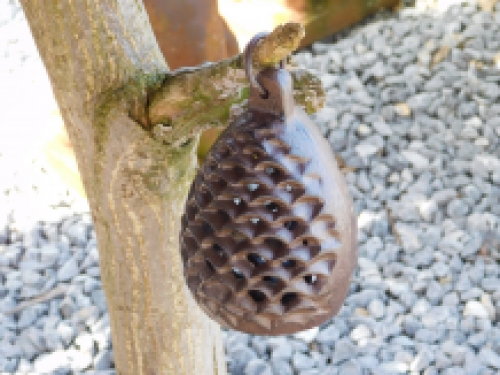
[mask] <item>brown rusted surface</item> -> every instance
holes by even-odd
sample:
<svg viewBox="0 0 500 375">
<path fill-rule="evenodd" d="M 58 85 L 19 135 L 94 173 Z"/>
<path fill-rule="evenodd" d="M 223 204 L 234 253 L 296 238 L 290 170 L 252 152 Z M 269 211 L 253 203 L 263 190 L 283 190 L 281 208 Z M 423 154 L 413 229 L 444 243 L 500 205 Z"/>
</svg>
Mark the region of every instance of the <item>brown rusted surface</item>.
<svg viewBox="0 0 500 375">
<path fill-rule="evenodd" d="M 197 302 L 210 317 L 224 326 L 253 334 L 272 335 L 289 334 L 321 324 L 338 312 L 346 296 L 357 258 L 356 225 L 352 202 L 330 146 L 301 109 L 293 105 L 291 78 L 284 70 L 266 69 L 256 79 L 266 90 L 265 99 L 257 87 L 251 87 L 248 111 L 239 117 L 224 131 L 208 154 L 191 187 L 182 221 L 180 240 L 186 281 Z"/>
<path fill-rule="evenodd" d="M 223 19 L 219 14 L 217 0 L 143 0 L 154 32 L 158 41 L 160 48 L 171 69 L 175 69 L 185 66 L 196 66 L 207 61 L 218 61 L 237 54 L 239 52 L 236 40 Z"/>
<path fill-rule="evenodd" d="M 295 15 L 299 18 L 294 20 L 301 22 L 305 25 L 306 31 L 306 35 L 301 44 L 303 46 L 310 44 L 317 40 L 342 30 L 383 8 L 392 8 L 398 4 L 400 0 L 285 0 L 286 6 L 293 10 Z"/>
<path fill-rule="evenodd" d="M 306 35 L 300 46 L 305 46 L 328 35 L 334 34 L 382 8 L 394 8 L 400 0 L 250 0 L 243 2 L 235 0 L 177 0 L 143 0 L 145 5 L 155 34 L 161 49 L 171 69 L 176 69 L 183 66 L 195 66 L 207 61 L 218 61 L 239 53 L 238 42 L 245 44 L 256 32 L 273 30 L 277 25 L 292 21 L 300 22 L 305 25 Z"/>
<path fill-rule="evenodd" d="M 219 0 L 220 11 L 235 34 L 241 46 L 245 44 L 256 32 L 272 30 L 278 24 L 293 21 L 303 23 L 306 29 L 306 36 L 300 45 L 304 46 L 337 32 L 347 27 L 382 8 L 393 8 L 399 4 L 399 0 L 249 0 L 245 1 L 227 0 Z"/>
</svg>

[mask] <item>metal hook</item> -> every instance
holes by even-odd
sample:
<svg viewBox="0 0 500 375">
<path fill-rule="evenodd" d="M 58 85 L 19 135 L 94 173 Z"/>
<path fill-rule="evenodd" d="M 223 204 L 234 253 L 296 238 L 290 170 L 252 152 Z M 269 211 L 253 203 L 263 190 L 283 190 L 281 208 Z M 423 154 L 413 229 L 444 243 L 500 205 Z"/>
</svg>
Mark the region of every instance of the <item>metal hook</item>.
<svg viewBox="0 0 500 375">
<path fill-rule="evenodd" d="M 265 87 L 259 83 L 253 73 L 252 60 L 252 54 L 253 50 L 259 41 L 270 34 L 269 32 L 262 32 L 257 34 L 250 40 L 245 48 L 244 53 L 244 64 L 246 75 L 250 83 L 250 85 L 258 89 L 262 97 L 265 97 L 269 94 Z M 282 70 L 284 67 L 285 59 L 279 62 L 279 66 Z"/>
</svg>

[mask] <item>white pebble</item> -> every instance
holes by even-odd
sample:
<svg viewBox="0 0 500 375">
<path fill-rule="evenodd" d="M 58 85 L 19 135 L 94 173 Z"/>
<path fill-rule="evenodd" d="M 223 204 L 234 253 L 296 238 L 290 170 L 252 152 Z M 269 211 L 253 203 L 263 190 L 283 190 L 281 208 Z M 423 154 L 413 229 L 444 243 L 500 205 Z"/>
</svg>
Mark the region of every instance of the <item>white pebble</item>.
<svg viewBox="0 0 500 375">
<path fill-rule="evenodd" d="M 489 314 L 487 310 L 484 305 L 477 301 L 471 300 L 466 303 L 464 310 L 464 316 L 473 316 L 479 318 L 485 319 L 489 319 Z"/>
<path fill-rule="evenodd" d="M 414 151 L 405 150 L 400 153 L 406 158 L 404 159 L 408 160 L 415 168 L 420 169 L 424 169 L 428 167 L 429 165 L 429 160 L 423 156 L 419 153 Z"/>
<path fill-rule="evenodd" d="M 57 274 L 57 279 L 60 281 L 66 281 L 71 280 L 71 279 L 79 274 L 79 269 L 78 264 L 75 258 L 71 256 L 58 271 Z"/>
</svg>

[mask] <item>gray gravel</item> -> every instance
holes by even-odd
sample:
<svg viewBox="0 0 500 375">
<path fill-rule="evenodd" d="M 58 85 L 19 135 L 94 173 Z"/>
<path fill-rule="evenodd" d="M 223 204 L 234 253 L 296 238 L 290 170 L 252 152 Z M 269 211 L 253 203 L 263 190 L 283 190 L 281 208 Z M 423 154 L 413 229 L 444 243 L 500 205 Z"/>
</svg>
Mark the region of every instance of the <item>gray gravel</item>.
<svg viewBox="0 0 500 375">
<path fill-rule="evenodd" d="M 348 167 L 346 177 L 358 215 L 360 260 L 349 295 L 338 316 L 318 328 L 286 337 L 257 337 L 233 331 L 223 331 L 229 369 L 232 375 L 386 375 L 396 374 L 491 375 L 500 373 L 500 103 L 500 5 L 491 13 L 483 12 L 470 2 L 449 7 L 444 13 L 406 8 L 396 14 L 381 14 L 326 43 L 316 43 L 311 50 L 296 54 L 293 62 L 318 74 L 327 89 L 327 106 L 314 116 L 319 127 Z M 108 313 L 100 279 L 97 246 L 90 215 L 78 209 L 67 190 L 51 194 L 50 212 L 41 219 L 28 221 L 17 204 L 5 205 L 0 220 L 0 374 L 114 374 Z M 0 42 L 9 48 L 2 58 L 13 72 L 23 66 L 23 55 L 41 65 L 28 35 L 11 31 L 28 27 L 16 2 L 0 2 Z M 18 189 L 2 188 L 3 200 L 8 203 L 16 196 L 26 196 Z M 45 190 L 41 178 L 37 192 Z M 46 181 L 53 193 L 55 183 Z"/>
</svg>

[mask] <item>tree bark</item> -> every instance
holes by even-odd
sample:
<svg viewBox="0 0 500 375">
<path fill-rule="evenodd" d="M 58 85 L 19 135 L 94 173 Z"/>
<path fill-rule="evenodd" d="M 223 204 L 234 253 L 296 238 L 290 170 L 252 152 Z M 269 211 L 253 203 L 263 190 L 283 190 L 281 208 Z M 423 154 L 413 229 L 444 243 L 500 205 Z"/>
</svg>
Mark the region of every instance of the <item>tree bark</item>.
<svg viewBox="0 0 500 375">
<path fill-rule="evenodd" d="M 178 241 L 181 215 L 187 193 L 195 172 L 197 140 L 203 126 L 191 126 L 175 117 L 166 116 L 176 106 L 162 106 L 179 85 L 178 78 L 184 76 L 184 82 L 211 78 L 214 66 L 203 67 L 188 74 L 168 75 L 168 67 L 157 45 L 141 0 L 82 1 L 78 0 L 21 0 L 36 43 L 49 75 L 53 89 L 77 157 L 78 165 L 91 209 L 98 241 L 102 281 L 108 302 L 115 362 L 118 374 L 142 374 L 219 375 L 227 373 L 219 327 L 198 308 L 184 281 Z M 216 69 L 219 78 L 234 88 L 230 98 L 241 100 L 240 92 L 246 87 L 237 77 L 241 76 L 241 66 L 236 63 L 232 69 Z M 314 97 L 321 97 L 322 92 L 311 93 L 308 76 L 301 73 L 306 82 L 301 93 L 303 102 L 316 104 Z M 216 112 L 204 119 L 210 123 L 226 124 L 227 118 Z M 158 127 L 166 131 L 171 127 L 176 136 L 165 139 Z M 162 120 L 170 120 L 169 124 L 151 122 L 152 113 Z M 196 111 L 196 105 L 186 102 L 187 108 Z M 150 100 L 157 104 L 150 108 Z"/>
<path fill-rule="evenodd" d="M 128 115 L 145 102 L 148 88 L 161 80 L 168 67 L 157 45 L 141 0 L 98 1 L 54 0 L 25 0 L 22 4 L 39 50 L 46 67 L 74 149 L 92 212 L 99 247 L 102 280 L 108 302 L 115 362 L 119 374 L 222 374 L 226 372 L 219 327 L 204 315 L 193 300 L 184 283 L 177 237 L 180 216 L 196 163 L 194 142 L 176 151 L 166 148 Z"/>
</svg>

